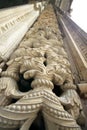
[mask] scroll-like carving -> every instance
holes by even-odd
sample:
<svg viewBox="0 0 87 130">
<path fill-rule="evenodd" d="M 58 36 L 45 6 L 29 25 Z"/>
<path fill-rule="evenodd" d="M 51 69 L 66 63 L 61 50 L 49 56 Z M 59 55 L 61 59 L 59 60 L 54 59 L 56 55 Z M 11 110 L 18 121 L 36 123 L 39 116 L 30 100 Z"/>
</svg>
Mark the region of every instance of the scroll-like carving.
<svg viewBox="0 0 87 130">
<path fill-rule="evenodd" d="M 57 25 L 57 21 L 53 10 L 51 5 L 49 5 L 46 10 L 42 13 L 40 17 L 31 30 L 26 35 L 24 39 L 17 49 L 12 55 L 8 63 L 7 62 L 8 67 L 7 70 L 2 72 L 1 74 L 0 85 L 1 83 L 0 91 L 3 92 L 3 96 L 4 96 L 11 100 L 12 98 L 19 99 L 16 103 L 8 103 L 4 104 L 5 106 L 0 108 L 0 119 L 1 123 L 0 126 L 4 128 L 15 128 L 15 129 L 20 127 L 20 130 L 28 130 L 36 117 L 38 112 L 42 111 L 45 122 L 46 128 L 48 130 L 54 130 L 52 129 L 59 130 L 81 130 L 80 126 L 76 123 L 77 120 L 82 110 L 82 106 L 78 95 L 76 92 L 76 87 L 73 83 L 72 72 L 71 74 L 70 65 L 67 55 L 63 47 L 63 43 L 60 31 L 59 30 Z M 17 84 L 20 79 L 20 75 L 23 75 L 24 80 L 28 80 L 33 79 L 31 83 L 32 90 L 29 91 L 25 93 L 19 91 L 19 87 Z M 60 96 L 54 95 L 56 94 L 52 92 L 55 84 L 59 92 L 59 85 L 62 90 L 62 94 Z"/>
</svg>

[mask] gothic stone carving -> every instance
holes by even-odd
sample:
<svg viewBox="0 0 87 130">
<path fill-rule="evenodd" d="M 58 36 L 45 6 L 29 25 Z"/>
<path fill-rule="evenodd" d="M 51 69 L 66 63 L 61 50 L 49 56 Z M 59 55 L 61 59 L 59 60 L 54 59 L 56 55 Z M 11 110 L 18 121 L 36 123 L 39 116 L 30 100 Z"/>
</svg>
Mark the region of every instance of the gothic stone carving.
<svg viewBox="0 0 87 130">
<path fill-rule="evenodd" d="M 28 130 L 35 119 L 39 111 L 41 111 L 43 115 L 45 123 L 46 130 L 81 130 L 80 126 L 76 123 L 79 117 L 82 113 L 82 107 L 79 96 L 76 92 L 76 87 L 73 83 L 72 74 L 70 68 L 70 63 L 69 63 L 67 55 L 64 49 L 61 34 L 58 27 L 56 18 L 53 9 L 51 5 L 49 5 L 41 15 L 38 20 L 31 29 L 26 35 L 16 51 L 11 55 L 10 59 L 7 64 L 8 65 L 7 70 L 2 72 L 1 74 L 0 83 L 0 92 L 2 100 L 0 100 L 0 103 L 2 107 L 0 107 L 0 127 L 9 129 L 10 128 L 20 128 L 20 130 Z M 27 80 L 33 79 L 33 80 L 31 84 L 32 90 L 31 90 L 27 92 L 21 92 L 20 93 L 18 84 L 17 84 L 20 79 L 20 75 L 23 75 L 24 79 Z M 62 94 L 58 97 L 53 91 L 54 85 L 56 85 L 58 92 L 59 90 L 59 86 L 62 90 Z M 19 100 L 15 103 L 11 103 L 11 99 L 13 99 L 14 98 Z"/>
</svg>

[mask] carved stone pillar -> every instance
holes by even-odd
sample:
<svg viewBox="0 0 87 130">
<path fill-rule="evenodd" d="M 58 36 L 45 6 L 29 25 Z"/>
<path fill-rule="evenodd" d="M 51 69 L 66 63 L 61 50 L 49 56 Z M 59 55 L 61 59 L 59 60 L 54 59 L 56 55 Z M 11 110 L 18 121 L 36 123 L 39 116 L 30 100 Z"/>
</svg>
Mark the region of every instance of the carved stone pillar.
<svg viewBox="0 0 87 130">
<path fill-rule="evenodd" d="M 64 48 L 61 33 L 59 29 L 54 11 L 51 5 L 48 5 L 48 6 L 43 12 L 40 16 L 38 20 L 26 35 L 21 43 L 15 52 L 11 55 L 10 59 L 7 63 L 7 69 L 1 73 L 0 83 L 1 85 L 0 89 L 1 93 L 4 98 L 4 101 L 0 100 L 1 105 L 0 110 L 0 127 L 8 129 L 12 128 L 16 130 L 18 128 L 20 128 L 20 130 L 28 130 L 40 111 L 41 111 L 42 115 L 44 119 L 45 125 L 46 130 L 81 130 L 80 126 L 77 123 L 78 118 L 81 118 L 78 116 L 82 116 L 82 107 L 79 96 L 76 92 L 76 87 L 73 83 L 73 79 L 67 55 Z M 28 84 L 27 86 L 29 91 L 25 92 L 20 91 L 20 86 L 22 86 L 22 90 L 24 90 L 23 82 L 21 82 L 22 77 L 22 81 L 26 81 Z M 7 100 L 16 99 L 18 100 L 14 103 L 10 101 L 8 105 L 8 102 L 4 103 L 6 97 Z M 61 94 L 58 94 L 60 90 L 61 90 Z M 54 92 L 56 88 L 57 92 Z"/>
</svg>

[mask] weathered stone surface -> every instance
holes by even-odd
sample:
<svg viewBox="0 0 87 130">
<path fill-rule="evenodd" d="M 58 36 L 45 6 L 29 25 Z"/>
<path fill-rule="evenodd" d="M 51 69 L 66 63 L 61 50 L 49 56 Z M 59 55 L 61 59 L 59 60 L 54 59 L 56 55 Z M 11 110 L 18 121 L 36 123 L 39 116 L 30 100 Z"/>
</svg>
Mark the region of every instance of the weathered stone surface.
<svg viewBox="0 0 87 130">
<path fill-rule="evenodd" d="M 41 111 L 43 115 L 45 123 L 46 130 L 81 130 L 80 126 L 77 123 L 78 118 L 84 119 L 84 116 L 82 114 L 83 111 L 81 102 L 79 97 L 77 93 L 76 92 L 76 87 L 73 83 L 73 79 L 70 67 L 70 64 L 68 60 L 67 54 L 64 48 L 61 33 L 58 26 L 55 14 L 51 5 L 49 5 L 43 12 L 40 16 L 38 20 L 26 35 L 23 40 L 19 46 L 11 56 L 9 61 L 7 63 L 7 69 L 1 73 L 0 83 L 1 85 L 0 90 L 2 95 L 0 95 L 5 97 L 8 101 L 3 103 L 3 101 L 1 98 L 0 102 L 2 107 L 0 107 L 0 127 L 3 128 L 9 129 L 11 128 L 15 129 L 20 128 L 20 130 L 28 130 L 35 119 L 39 111 Z M 30 89 L 26 92 L 20 92 L 19 88 L 20 77 L 22 77 L 22 82 L 23 80 L 31 84 L 28 86 L 26 86 Z M 55 95 L 54 90 L 56 88 L 57 92 L 58 91 L 60 87 L 61 91 L 60 95 L 58 95 L 58 92 Z M 14 103 L 10 102 L 7 102 L 13 99 L 13 98 L 18 100 Z M 23 85 L 23 81 L 22 83 L 21 85 Z"/>
<path fill-rule="evenodd" d="M 68 12 L 69 11 L 72 0 L 61 0 L 60 5 L 60 9 L 66 12 Z"/>
<path fill-rule="evenodd" d="M 77 90 L 81 98 L 82 104 L 83 102 L 83 107 L 85 112 L 86 118 L 86 123 L 87 121 L 87 117 L 86 113 L 87 109 L 87 54 L 86 56 L 87 50 L 87 34 L 77 25 L 71 20 L 69 16 L 67 16 L 64 12 L 60 11 L 59 10 L 59 13 L 57 9 L 57 14 L 59 18 L 60 28 L 61 28 L 63 37 L 64 45 L 66 49 L 69 59 L 69 60 L 71 64 L 71 68 L 73 75 L 74 79 L 74 83 L 75 82 L 77 86 Z M 87 129 L 87 125 L 86 125 L 82 127 L 82 130 L 86 130 Z M 82 118 L 81 122 L 83 120 Z M 83 123 L 82 124 L 83 126 Z"/>
<path fill-rule="evenodd" d="M 4 10 L 0 12 L 0 62 L 5 61 L 6 61 L 10 58 L 9 57 L 11 54 L 16 48 L 24 36 L 25 34 L 31 26 L 35 21 L 39 15 L 41 10 L 43 10 L 45 6 L 45 1 L 44 3 L 38 2 L 35 6 L 37 7 L 34 7 L 34 3 L 31 3 L 33 4 L 17 7 L 15 7 L 10 9 Z"/>
<path fill-rule="evenodd" d="M 77 26 L 76 25 L 68 16 L 64 14 L 65 15 L 60 15 L 60 23 L 62 28 L 64 32 L 65 37 L 64 40 L 66 37 L 66 44 L 68 44 L 64 46 L 68 46 L 68 49 L 66 50 L 70 51 L 71 55 L 71 59 L 73 62 L 72 64 L 71 62 L 71 64 L 73 75 L 76 74 L 78 79 L 80 80 L 77 80 L 81 83 L 83 82 L 87 82 L 87 60 L 86 53 L 87 47 L 86 43 L 87 43 L 86 39 L 87 39 L 85 35 L 83 36 L 81 32 L 80 31 L 79 27 Z M 73 68 L 73 63 L 75 64 L 75 67 L 77 71 L 77 74 L 76 72 Z M 77 81 L 76 83 L 78 83 Z"/>
</svg>

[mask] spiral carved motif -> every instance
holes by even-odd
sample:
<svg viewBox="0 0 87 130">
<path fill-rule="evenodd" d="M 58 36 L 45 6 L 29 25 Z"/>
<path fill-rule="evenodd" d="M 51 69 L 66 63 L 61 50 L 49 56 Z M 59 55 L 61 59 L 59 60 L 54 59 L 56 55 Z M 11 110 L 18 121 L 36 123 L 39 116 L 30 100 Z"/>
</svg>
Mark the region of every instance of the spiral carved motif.
<svg viewBox="0 0 87 130">
<path fill-rule="evenodd" d="M 81 130 L 80 126 L 76 123 L 80 114 L 81 110 L 82 112 L 82 107 L 79 96 L 76 92 L 76 87 L 73 83 L 72 73 L 71 72 L 70 68 L 70 64 L 68 60 L 67 54 L 64 49 L 62 37 L 58 25 L 54 11 L 51 5 L 48 5 L 47 7 L 40 16 L 38 20 L 31 29 L 27 33 L 23 40 L 20 44 L 16 51 L 12 54 L 8 63 L 7 64 L 7 70 L 2 72 L 1 74 L 0 83 L 0 92 L 4 94 L 1 94 L 8 99 L 8 102 L 2 103 L 4 102 L 0 102 L 1 106 L 0 111 L 0 127 L 9 129 L 10 128 L 20 128 L 20 130 L 28 130 L 35 119 L 40 110 L 43 114 L 45 125 L 47 130 L 52 130 L 53 126 L 55 130 Z M 23 79 L 28 80 L 34 78 L 31 84 L 32 90 L 31 90 L 27 92 L 21 92 L 17 83 L 20 79 L 19 75 L 23 75 Z M 54 85 L 56 85 L 58 91 L 59 87 L 59 85 L 63 92 L 60 96 L 57 96 L 52 90 L 54 89 Z M 11 103 L 11 98 L 19 99 L 16 103 Z M 49 126 L 51 125 L 52 127 Z"/>
</svg>

